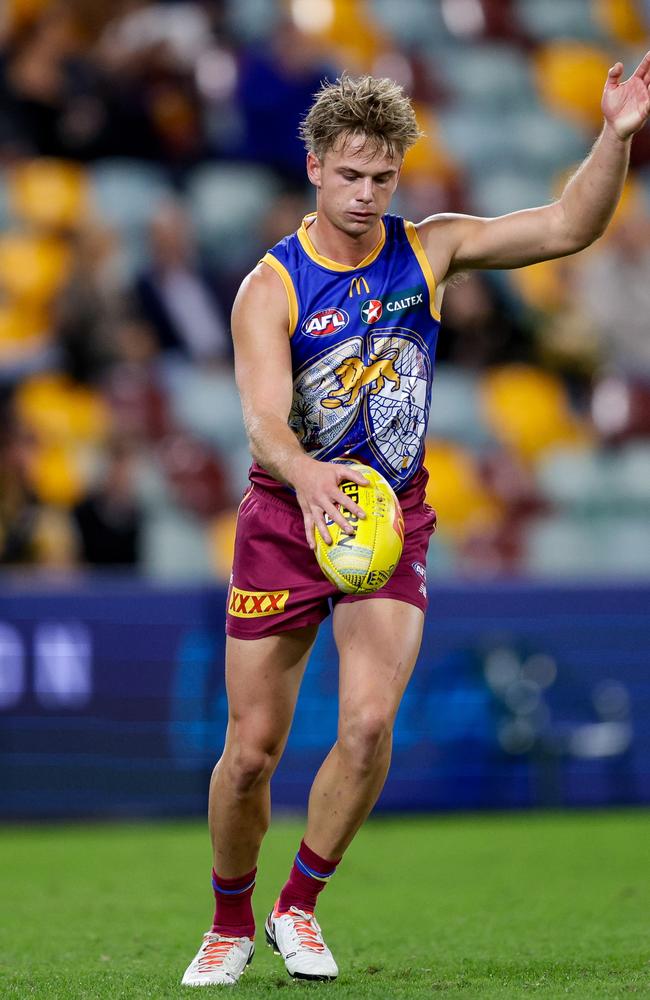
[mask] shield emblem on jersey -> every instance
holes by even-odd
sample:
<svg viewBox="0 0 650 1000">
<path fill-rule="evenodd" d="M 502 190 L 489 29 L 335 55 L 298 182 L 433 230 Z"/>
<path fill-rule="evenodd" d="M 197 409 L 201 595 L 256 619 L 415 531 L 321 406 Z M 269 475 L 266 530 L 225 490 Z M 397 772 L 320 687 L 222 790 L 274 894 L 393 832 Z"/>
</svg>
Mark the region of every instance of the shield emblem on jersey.
<svg viewBox="0 0 650 1000">
<path fill-rule="evenodd" d="M 406 478 L 413 464 L 421 455 L 428 416 L 428 386 L 430 382 L 430 362 L 424 346 L 412 332 L 398 328 L 376 330 L 365 339 L 352 338 L 323 353 L 294 378 L 294 400 L 289 422 L 308 450 L 324 458 L 355 447 L 366 441 L 380 463 L 393 477 Z"/>
</svg>

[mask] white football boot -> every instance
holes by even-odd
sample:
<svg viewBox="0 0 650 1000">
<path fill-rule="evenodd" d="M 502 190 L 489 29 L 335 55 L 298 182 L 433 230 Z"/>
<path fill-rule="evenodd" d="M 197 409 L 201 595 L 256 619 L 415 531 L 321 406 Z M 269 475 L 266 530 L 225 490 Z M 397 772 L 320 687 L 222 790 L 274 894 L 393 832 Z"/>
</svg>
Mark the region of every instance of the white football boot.
<svg viewBox="0 0 650 1000">
<path fill-rule="evenodd" d="M 293 978 L 309 980 L 328 981 L 336 979 L 339 971 L 330 949 L 325 945 L 320 927 L 313 913 L 301 910 L 293 906 L 287 912 L 279 913 L 276 904 L 265 923 L 265 933 L 267 942 L 284 960 L 287 971 Z"/>
<path fill-rule="evenodd" d="M 182 985 L 197 987 L 202 986 L 220 985 L 231 986 L 235 985 L 253 958 L 254 950 L 254 942 L 248 937 L 233 938 L 208 931 L 203 937 L 203 942 L 195 957 L 185 972 L 182 981 Z"/>
</svg>

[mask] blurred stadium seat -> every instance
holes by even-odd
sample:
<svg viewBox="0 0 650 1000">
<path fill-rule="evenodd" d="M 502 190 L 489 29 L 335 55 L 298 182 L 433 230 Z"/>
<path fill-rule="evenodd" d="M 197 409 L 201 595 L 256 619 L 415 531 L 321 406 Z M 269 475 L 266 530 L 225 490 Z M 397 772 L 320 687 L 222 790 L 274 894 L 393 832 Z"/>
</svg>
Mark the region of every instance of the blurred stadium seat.
<svg viewBox="0 0 650 1000">
<path fill-rule="evenodd" d="M 15 231 L 0 235 L 0 290 L 7 296 L 29 305 L 36 306 L 47 304 L 61 288 L 68 275 L 71 263 L 71 253 L 66 243 L 51 236 L 35 236 Z"/>
<path fill-rule="evenodd" d="M 236 39 L 243 43 L 254 43 L 262 41 L 268 37 L 277 26 L 282 16 L 282 12 L 279 5 L 267 2 L 267 0 L 226 0 L 225 7 L 225 23 Z"/>
<path fill-rule="evenodd" d="M 440 50 L 435 50 L 429 55 L 431 66 L 449 92 L 455 105 L 459 104 L 458 112 L 462 111 L 464 105 L 478 112 L 487 111 L 502 114 L 514 109 L 527 108 L 534 100 L 534 89 L 529 63 L 524 53 L 505 43 L 485 42 L 479 44 L 449 45 Z"/>
<path fill-rule="evenodd" d="M 570 448 L 550 449 L 542 455 L 536 467 L 536 479 L 542 495 L 555 505 L 575 511 L 586 511 L 592 509 L 606 509 L 611 506 L 613 499 L 612 483 L 613 463 L 611 456 L 584 446 L 579 448 Z"/>
<path fill-rule="evenodd" d="M 543 175 L 529 175 L 511 167 L 489 169 L 489 165 L 485 164 L 487 168 L 483 175 L 474 178 L 472 202 L 474 211 L 480 215 L 492 217 L 527 208 L 533 205 L 545 204 L 551 201 L 550 181 Z"/>
<path fill-rule="evenodd" d="M 554 112 L 595 129 L 599 127 L 602 120 L 601 103 L 602 90 L 611 62 L 610 54 L 601 48 L 579 42 L 555 41 L 541 48 L 535 55 L 535 76 L 540 97 Z"/>
<path fill-rule="evenodd" d="M 550 373 L 525 365 L 506 365 L 494 368 L 483 375 L 481 388 L 484 417 L 495 436 L 524 459 L 532 461 L 553 445 L 576 443 L 589 439 L 587 430 L 571 411 L 567 394 L 561 381 Z"/>
<path fill-rule="evenodd" d="M 521 25 L 530 37 L 538 41 L 567 38 L 589 41 L 603 41 L 605 34 L 594 13 L 592 0 L 524 0 L 515 0 L 517 15 Z"/>
<path fill-rule="evenodd" d="M 8 175 L 8 195 L 11 214 L 17 220 L 33 226 L 51 230 L 74 229 L 82 222 L 88 210 L 88 181 L 86 172 L 79 164 L 45 158 L 26 161 L 15 165 Z"/>
<path fill-rule="evenodd" d="M 246 258 L 250 252 L 246 244 L 259 229 L 263 219 L 278 189 L 274 175 L 264 167 L 245 163 L 232 164 L 216 163 L 202 165 L 193 172 L 188 185 L 188 195 L 191 213 L 202 245 L 217 263 L 227 261 L 233 264 Z"/>
<path fill-rule="evenodd" d="M 626 44 L 638 44 L 643 45 L 647 42 L 648 24 L 644 22 L 641 9 L 643 0 L 639 4 L 638 0 L 592 0 L 593 6 L 593 15 L 605 33 L 617 41 Z"/>
<path fill-rule="evenodd" d="M 436 368 L 428 428 L 428 434 L 433 437 L 445 439 L 475 447 L 484 443 L 491 438 L 481 418 L 478 378 L 476 373 L 465 371 L 457 366 L 440 363 Z"/>
<path fill-rule="evenodd" d="M 400 4 L 391 0 L 371 0 L 371 9 L 373 15 L 381 26 L 397 43 L 400 47 L 417 48 L 428 54 L 433 49 L 440 52 L 450 39 L 441 12 L 440 4 L 428 4 L 425 0 L 401 0 Z"/>
<path fill-rule="evenodd" d="M 214 576 L 214 569 L 203 523 L 200 519 L 189 515 L 186 510 L 169 507 L 158 512 L 152 513 L 145 522 L 142 557 L 142 567 L 145 574 L 157 579 L 169 581 L 194 581 L 207 580 Z"/>
<path fill-rule="evenodd" d="M 598 549 L 599 543 L 589 521 L 569 515 L 555 514 L 533 519 L 529 524 L 525 538 L 522 566 L 525 573 L 537 577 L 564 578 L 589 578 L 599 573 L 601 566 Z"/>
<path fill-rule="evenodd" d="M 131 237 L 145 230 L 157 207 L 172 194 L 165 170 L 156 164 L 133 160 L 102 159 L 90 166 L 91 195 L 96 212 L 106 224 Z"/>
</svg>

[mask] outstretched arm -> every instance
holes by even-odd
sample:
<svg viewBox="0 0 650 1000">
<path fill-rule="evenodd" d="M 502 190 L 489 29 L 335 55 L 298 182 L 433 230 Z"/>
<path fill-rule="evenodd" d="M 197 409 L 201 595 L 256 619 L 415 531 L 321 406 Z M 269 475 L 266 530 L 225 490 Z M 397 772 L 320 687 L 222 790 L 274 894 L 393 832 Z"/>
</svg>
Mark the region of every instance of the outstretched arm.
<svg viewBox="0 0 650 1000">
<path fill-rule="evenodd" d="M 455 215 L 435 216 L 418 225 L 418 231 L 438 279 L 468 268 L 512 268 L 575 253 L 595 241 L 605 230 L 618 203 L 628 168 L 631 138 L 646 122 L 650 113 L 650 51 L 628 80 L 621 83 L 623 67 L 619 62 L 609 72 L 602 99 L 602 108 L 605 120 L 602 132 L 589 155 L 567 184 L 560 198 L 554 203 L 492 219 Z"/>
</svg>

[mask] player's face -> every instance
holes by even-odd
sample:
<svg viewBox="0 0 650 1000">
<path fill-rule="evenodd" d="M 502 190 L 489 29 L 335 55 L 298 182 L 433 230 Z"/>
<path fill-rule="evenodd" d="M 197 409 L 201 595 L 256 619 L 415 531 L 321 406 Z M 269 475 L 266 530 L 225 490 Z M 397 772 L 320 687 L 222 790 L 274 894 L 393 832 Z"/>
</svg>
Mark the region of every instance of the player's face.
<svg viewBox="0 0 650 1000">
<path fill-rule="evenodd" d="M 307 154 L 307 167 L 309 179 L 319 189 L 318 209 L 335 227 L 352 236 L 362 236 L 371 231 L 388 208 L 399 178 L 402 160 L 398 155 L 389 156 L 384 150 L 372 152 L 363 136 L 353 136 L 326 152 L 321 160 L 312 153 Z"/>
</svg>

